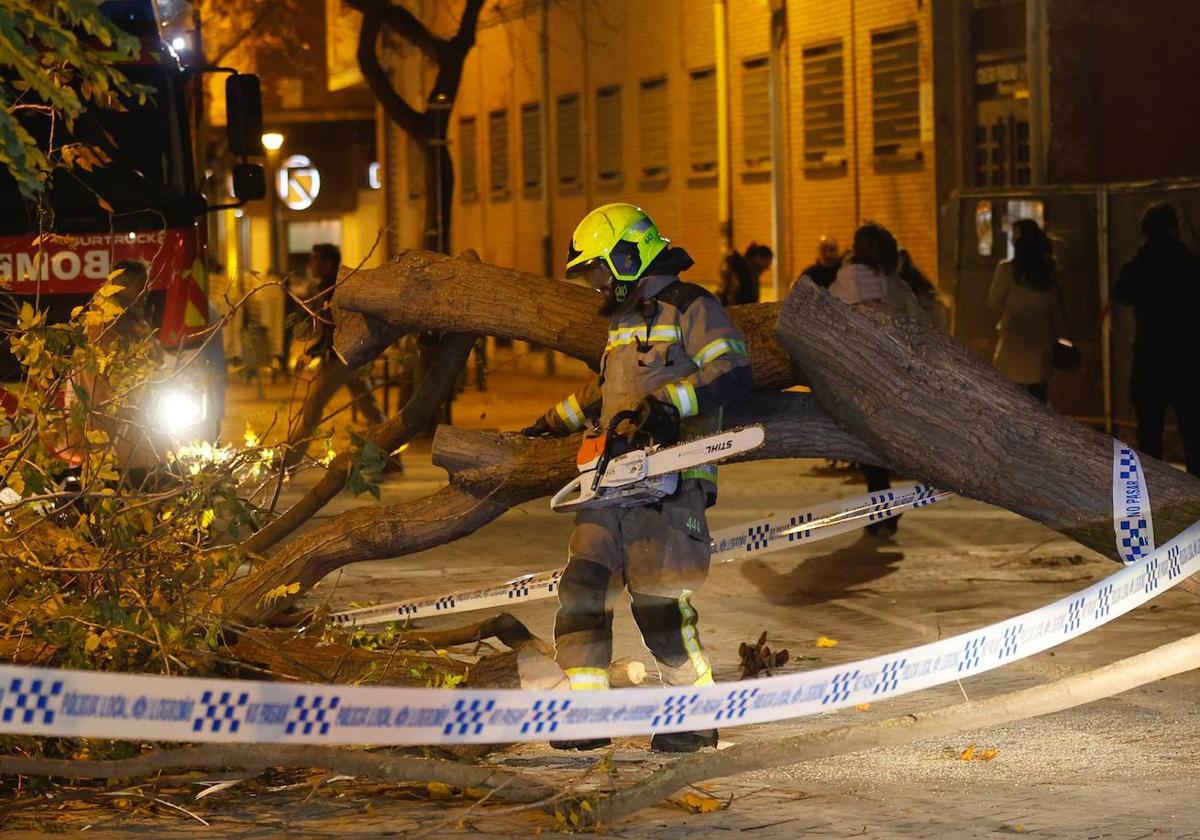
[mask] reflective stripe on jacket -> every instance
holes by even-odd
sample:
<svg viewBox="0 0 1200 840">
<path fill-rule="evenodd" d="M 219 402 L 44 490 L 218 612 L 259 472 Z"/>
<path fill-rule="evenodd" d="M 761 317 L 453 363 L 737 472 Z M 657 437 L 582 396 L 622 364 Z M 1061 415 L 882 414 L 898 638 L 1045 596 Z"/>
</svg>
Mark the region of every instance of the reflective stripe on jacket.
<svg viewBox="0 0 1200 840">
<path fill-rule="evenodd" d="M 676 275 L 655 275 L 644 277 L 631 296 L 613 315 L 599 374 L 547 413 L 544 419 L 558 431 L 578 431 L 590 423 L 605 429 L 612 417 L 620 411 L 634 408 L 648 395 L 675 406 L 681 418 L 681 440 L 687 440 L 720 430 L 722 406 L 743 398 L 750 391 L 751 371 L 745 339 L 716 298 L 701 286 L 680 281 Z M 716 468 L 711 466 L 685 472 L 682 478 L 703 480 L 711 496 L 715 494 Z"/>
</svg>

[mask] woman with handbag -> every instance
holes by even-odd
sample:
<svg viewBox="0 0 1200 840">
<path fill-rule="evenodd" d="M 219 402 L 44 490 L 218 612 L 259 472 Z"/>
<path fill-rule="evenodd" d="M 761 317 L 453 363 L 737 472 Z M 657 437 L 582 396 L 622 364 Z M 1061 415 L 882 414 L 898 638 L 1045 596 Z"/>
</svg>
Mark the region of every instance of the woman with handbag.
<svg viewBox="0 0 1200 840">
<path fill-rule="evenodd" d="M 1022 219 L 1013 224 L 1014 259 L 1002 262 L 997 266 L 988 296 L 989 307 L 999 315 L 998 336 L 993 363 L 999 370 L 1042 402 L 1046 402 L 1048 385 L 1053 370 L 1078 366 L 1078 351 L 1070 340 L 1065 338 L 1068 334 L 1065 310 L 1050 239 L 1034 220 Z"/>
</svg>

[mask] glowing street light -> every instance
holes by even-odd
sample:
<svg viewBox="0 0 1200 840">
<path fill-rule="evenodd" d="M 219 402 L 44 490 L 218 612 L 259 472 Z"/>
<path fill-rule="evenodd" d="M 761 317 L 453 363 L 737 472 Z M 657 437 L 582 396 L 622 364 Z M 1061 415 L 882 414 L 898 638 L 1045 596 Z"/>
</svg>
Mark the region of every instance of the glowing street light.
<svg viewBox="0 0 1200 840">
<path fill-rule="evenodd" d="M 282 147 L 285 138 L 283 134 L 276 132 L 269 132 L 263 134 L 261 138 L 262 143 L 265 149 L 272 152 L 277 151 Z"/>
<path fill-rule="evenodd" d="M 177 51 L 181 51 L 185 49 L 187 45 L 187 40 L 182 36 L 175 36 L 171 42 L 172 48 Z"/>
</svg>

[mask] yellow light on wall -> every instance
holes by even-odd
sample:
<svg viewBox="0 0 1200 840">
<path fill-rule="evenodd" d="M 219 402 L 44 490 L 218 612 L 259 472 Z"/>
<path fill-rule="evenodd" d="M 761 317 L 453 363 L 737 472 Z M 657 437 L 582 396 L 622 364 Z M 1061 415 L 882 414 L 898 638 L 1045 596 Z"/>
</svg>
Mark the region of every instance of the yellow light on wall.
<svg viewBox="0 0 1200 840">
<path fill-rule="evenodd" d="M 269 132 L 263 134 L 261 138 L 262 143 L 265 149 L 269 151 L 277 151 L 282 147 L 285 138 L 283 134 L 276 132 Z"/>
</svg>

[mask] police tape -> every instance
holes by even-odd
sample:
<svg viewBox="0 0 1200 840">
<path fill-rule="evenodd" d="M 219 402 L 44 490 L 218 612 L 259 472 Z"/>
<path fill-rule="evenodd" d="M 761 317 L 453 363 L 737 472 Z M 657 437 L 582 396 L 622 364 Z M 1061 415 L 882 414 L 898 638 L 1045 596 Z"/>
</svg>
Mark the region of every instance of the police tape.
<svg viewBox="0 0 1200 840">
<path fill-rule="evenodd" d="M 693 687 L 636 688 L 589 692 L 460 689 L 454 690 L 300 684 L 86 672 L 19 666 L 0 666 L 0 733 L 92 737 L 132 736 L 149 741 L 407 745 L 486 743 L 640 735 L 778 721 L 891 698 L 980 674 L 1035 654 L 1094 630 L 1144 603 L 1200 570 L 1200 521 L 1165 544 L 1095 584 L 1035 610 L 946 639 L 854 662 L 762 679 Z M 1114 495 L 1125 492 L 1123 484 L 1114 483 Z"/>
<path fill-rule="evenodd" d="M 918 483 L 846 499 L 828 502 L 790 514 L 749 522 L 710 533 L 714 563 L 732 562 L 834 537 L 857 529 L 865 522 L 869 524 L 898 516 L 905 511 L 931 505 L 952 494 Z M 501 607 L 555 597 L 563 568 L 525 575 L 494 586 L 334 612 L 327 620 L 338 626 L 365 626 Z"/>
<path fill-rule="evenodd" d="M 1123 563 L 1129 564 L 1147 555 L 1155 549 L 1153 522 L 1148 491 L 1137 452 L 1114 438 L 1113 481 L 1113 518 L 1117 549 Z"/>
</svg>

